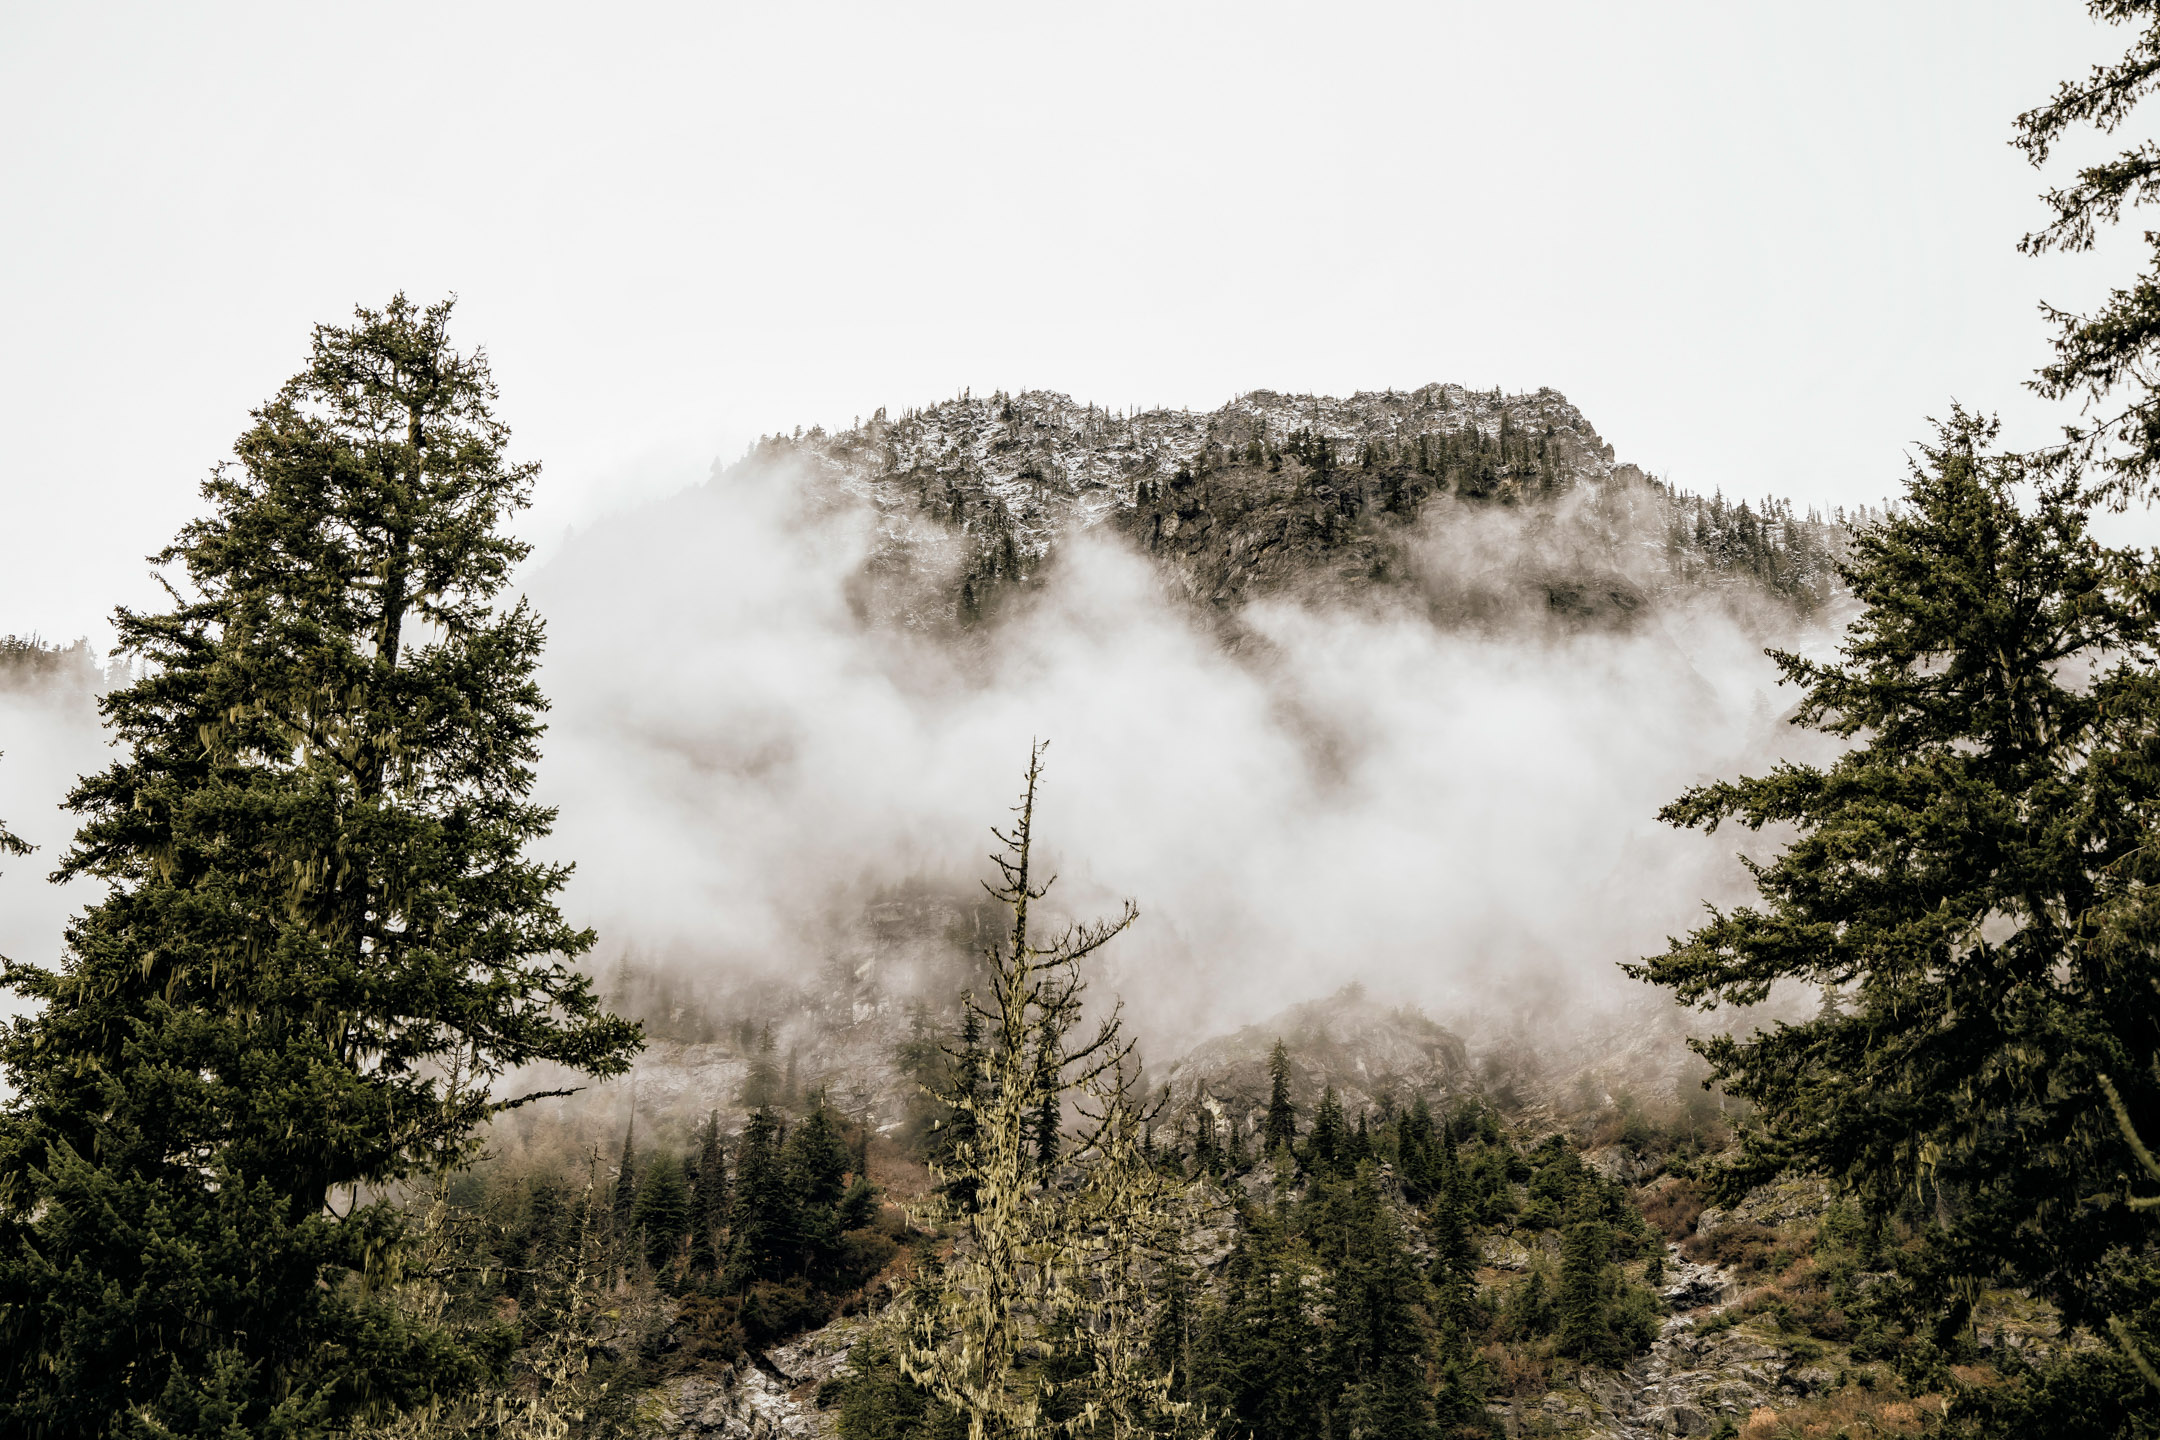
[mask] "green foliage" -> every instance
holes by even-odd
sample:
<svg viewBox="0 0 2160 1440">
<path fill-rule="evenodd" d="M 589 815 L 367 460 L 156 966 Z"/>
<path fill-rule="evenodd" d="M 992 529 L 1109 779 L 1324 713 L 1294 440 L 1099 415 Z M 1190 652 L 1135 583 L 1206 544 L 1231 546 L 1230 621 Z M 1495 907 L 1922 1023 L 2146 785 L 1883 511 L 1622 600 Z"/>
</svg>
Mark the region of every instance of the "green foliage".
<svg viewBox="0 0 2160 1440">
<path fill-rule="evenodd" d="M 1591 1218 L 1570 1225 L 1564 1235 L 1556 1305 L 1557 1339 L 1559 1352 L 1595 1365 L 1616 1366 L 1648 1347 L 1657 1334 L 1662 1309 L 1655 1295 L 1643 1286 L 1629 1283 L 1613 1260 L 1612 1230 L 1604 1220 Z"/>
<path fill-rule="evenodd" d="M 631 1224 L 643 1241 L 646 1260 L 657 1269 L 665 1268 L 675 1260 L 690 1227 L 690 1195 L 676 1156 L 663 1152 L 646 1171 L 638 1184 Z"/>
<path fill-rule="evenodd" d="M 2035 388 L 2051 399 L 2082 398 L 2087 419 L 2068 428 L 2066 455 L 2104 458 L 2110 490 L 2117 499 L 2152 498 L 2160 475 L 2160 395 L 2153 386 L 2153 358 L 2160 353 L 2160 231 L 2148 231 L 2144 238 L 2155 250 L 2155 261 L 2130 286 L 2113 290 L 2097 310 L 2084 316 L 2047 306 L 2046 314 L 2056 328 L 2054 362 L 2040 370 Z M 2061 85 L 2052 101 L 2018 116 L 2016 143 L 2035 166 L 2043 166 L 2070 129 L 2089 124 L 2102 134 L 2114 131 L 2151 89 L 2160 67 L 2160 7 L 2151 0 L 2087 0 L 2094 18 L 2139 29 L 2123 58 Z M 2125 210 L 2160 200 L 2160 149 L 2148 141 L 2078 170 L 2073 183 L 2052 188 L 2043 196 L 2053 214 L 2048 225 L 2024 237 L 2019 247 L 2028 254 L 2092 249 L 2102 228 L 2117 223 Z"/>
<path fill-rule="evenodd" d="M 721 1233 L 728 1219 L 730 1191 L 717 1111 L 711 1113 L 701 1135 L 691 1189 L 689 1222 L 691 1238 L 690 1267 L 693 1272 L 709 1272 L 717 1268 Z"/>
<path fill-rule="evenodd" d="M 1326 1087 L 1315 1111 L 1314 1124 L 1300 1159 L 1307 1170 L 1316 1175 L 1338 1178 L 1354 1166 L 1350 1155 L 1349 1136 L 1342 1107 L 1333 1087 Z"/>
<path fill-rule="evenodd" d="M 751 1116 L 738 1144 L 724 1279 L 730 1289 L 743 1290 L 757 1280 L 775 1278 L 786 1273 L 793 1258 L 793 1242 L 799 1228 L 796 1193 L 787 1184 L 780 1157 L 781 1121 L 770 1108 L 761 1108 Z"/>
<path fill-rule="evenodd" d="M 1964 1440 L 2016 1440 L 2043 1435 L 2052 1440 L 2150 1440 L 2160 1433 L 2160 1405 L 2155 1404 L 2151 1384 L 2120 1351 L 2075 1352 L 2043 1368 L 2028 1366 L 2012 1350 L 2001 1359 L 2005 1384 L 1961 1387 L 1945 1434 Z"/>
<path fill-rule="evenodd" d="M 1785 676 L 1805 691 L 1795 721 L 1852 743 L 1838 761 L 1693 789 L 1661 813 L 1679 826 L 1791 826 L 1796 838 L 1754 875 L 1765 906 L 1724 913 L 1634 970 L 1695 1003 L 1758 1003 L 1780 980 L 1835 987 L 1840 1002 L 1804 1023 L 1698 1043 L 1725 1089 L 1757 1107 L 1730 1185 L 1816 1169 L 1850 1186 L 1878 1215 L 1904 1211 L 1939 1228 L 1947 1254 L 1966 1275 L 1991 1276 L 2004 1266 L 2078 1315 L 2126 1304 L 2110 1252 L 2146 1243 L 2142 1220 L 2124 1206 L 2090 1202 L 2123 1189 L 2132 1155 L 2109 1121 L 2098 1076 L 2130 1076 L 2123 1098 L 2141 1122 L 2160 1106 L 2160 1087 L 2144 1061 L 2160 1050 L 2160 998 L 2150 982 L 2154 911 L 2148 840 L 2160 800 L 2160 678 L 2154 674 L 2153 572 L 2147 558 L 2096 544 L 2075 481 L 1988 451 L 1994 426 L 1956 411 L 1909 481 L 1904 507 L 1858 537 L 1844 574 L 1862 610 L 1835 662 L 1778 654 Z"/>
<path fill-rule="evenodd" d="M 966 1419 L 907 1379 L 887 1344 L 874 1335 L 857 1345 L 850 1355 L 848 1370 L 834 1382 L 832 1400 L 838 1402 L 837 1430 L 842 1440 L 964 1440 L 968 1432 Z M 827 1403 L 827 1396 L 821 1392 L 820 1403 Z"/>
<path fill-rule="evenodd" d="M 635 1028 L 604 1013 L 569 961 L 592 944 L 553 904 L 568 870 L 524 858 L 553 815 L 528 799 L 544 701 L 534 682 L 542 625 L 526 605 L 495 602 L 523 547 L 503 527 L 525 501 L 536 466 L 509 463 L 484 357 L 450 348 L 447 304 L 420 311 L 400 297 L 348 328 L 318 327 L 307 367 L 262 408 L 202 491 L 211 508 L 157 558 L 180 569 L 169 610 L 116 614 L 120 650 L 141 673 L 101 702 L 120 757 L 70 796 L 83 825 L 60 871 L 107 887 L 70 927 L 60 969 L 8 963 L 0 979 L 31 1006 L 0 1038 L 0 1071 L 13 1091 L 0 1130 L 0 1429 L 56 1436 L 105 1433 L 122 1413 L 150 1434 L 303 1432 L 469 1381 L 483 1357 L 383 1302 L 371 1282 L 396 1277 L 403 1252 L 395 1212 L 351 1197 L 470 1157 L 478 1123 L 533 1096 L 502 1096 L 490 1082 L 528 1062 L 620 1074 L 639 1043 Z"/>
<path fill-rule="evenodd" d="M 1313 1219 L 1323 1261 L 1330 1270 L 1327 1369 L 1340 1390 L 1340 1426 L 1348 1435 L 1416 1439 L 1436 1435 L 1436 1412 L 1425 1378 L 1437 1344 L 1428 1309 L 1428 1295 L 1395 1217 L 1380 1197 L 1372 1164 L 1361 1165 L 1354 1178 L 1320 1200 L 1324 1214 Z"/>
<path fill-rule="evenodd" d="M 1263 1151 L 1270 1154 L 1295 1147 L 1297 1138 L 1296 1113 L 1289 1092 L 1289 1059 L 1283 1042 L 1278 1038 L 1271 1052 L 1269 1064 L 1271 1089 L 1263 1137 Z"/>
</svg>

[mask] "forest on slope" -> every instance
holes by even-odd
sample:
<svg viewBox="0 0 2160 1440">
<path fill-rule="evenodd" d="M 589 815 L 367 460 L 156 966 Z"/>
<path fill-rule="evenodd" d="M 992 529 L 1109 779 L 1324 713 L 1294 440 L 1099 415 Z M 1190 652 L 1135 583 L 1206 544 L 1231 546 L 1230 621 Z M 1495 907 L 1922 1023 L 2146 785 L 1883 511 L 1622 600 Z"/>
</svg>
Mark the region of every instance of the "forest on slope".
<svg viewBox="0 0 2160 1440">
<path fill-rule="evenodd" d="M 512 456 L 484 355 L 451 343 L 451 306 L 391 302 L 314 332 L 304 367 L 260 408 L 168 551 L 164 608 L 119 612 L 117 663 L 19 638 L 0 645 L 0 699 L 76 715 L 95 693 L 110 750 L 67 791 L 75 838 L 43 863 L 87 900 L 57 937 L 0 968 L 17 1009 L 0 1036 L 0 1428 L 33 1436 L 809 1435 L 928 1436 L 2151 1435 L 2160 1407 L 2160 998 L 2151 861 L 2160 813 L 2160 558 L 2093 533 L 2105 506 L 2152 502 L 2160 481 L 2151 273 L 2088 316 L 2063 314 L 2043 392 L 2115 406 L 2039 452 L 2005 450 L 1994 421 L 1952 407 L 1887 511 L 1824 519 L 1679 495 L 1622 466 L 1563 398 L 1431 388 L 1334 400 L 1253 392 L 1214 414 L 1121 414 L 1003 393 L 763 444 L 707 487 L 603 528 L 532 578 L 574 664 L 551 670 L 540 607 L 512 591 L 535 466 Z M 2128 54 L 2019 120 L 2036 162 L 2074 125 L 2114 126 L 2160 72 L 2160 11 L 2095 4 L 2144 28 Z M 2147 146 L 2082 170 L 2027 248 L 2078 247 L 2160 186 Z M 1698 885 L 1614 824 L 1648 787 L 1677 835 L 1744 832 L 1741 874 Z M 594 846 L 586 800 L 614 791 L 642 840 Z M 1734 653 L 1764 644 L 1791 706 L 1773 716 Z M 1473 693 L 1492 706 L 1485 746 L 1440 729 Z M 959 813 L 995 836 L 988 867 L 952 859 Z M 1010 753 L 1018 716 L 1058 722 L 1060 749 Z M 583 916 L 612 906 L 635 941 L 607 952 Z M 1611 959 L 1653 999 L 1615 1009 Z M 1646 942 L 1676 901 L 1709 908 Z M 544 767 L 583 773 L 559 807 Z"/>
</svg>

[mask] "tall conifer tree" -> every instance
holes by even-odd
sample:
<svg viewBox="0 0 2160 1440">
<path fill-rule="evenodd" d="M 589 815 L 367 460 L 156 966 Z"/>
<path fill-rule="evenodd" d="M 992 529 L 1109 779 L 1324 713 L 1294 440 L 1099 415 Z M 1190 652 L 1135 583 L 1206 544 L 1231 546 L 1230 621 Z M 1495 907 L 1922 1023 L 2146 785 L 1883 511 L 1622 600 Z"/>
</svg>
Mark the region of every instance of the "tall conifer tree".
<svg viewBox="0 0 2160 1440">
<path fill-rule="evenodd" d="M 1272 1049 L 1269 1062 L 1271 1091 L 1265 1125 L 1263 1150 L 1268 1153 L 1294 1147 L 1296 1139 L 1295 1109 L 1289 1094 L 1289 1062 L 1286 1048 L 1279 1038 Z"/>
<path fill-rule="evenodd" d="M 525 503 L 537 466 L 510 462 L 484 355 L 451 348 L 448 303 L 423 310 L 398 297 L 347 327 L 318 326 L 307 366 L 270 400 L 202 491 L 211 508 L 155 560 L 174 569 L 168 609 L 116 614 L 119 647 L 141 675 L 100 702 L 121 757 L 70 796 L 83 825 L 59 873 L 102 883 L 107 895 L 72 923 L 58 969 L 9 963 L 0 978 L 32 1007 L 0 1037 L 0 1072 L 14 1093 L 0 1122 L 0 1430 L 54 1437 L 112 1434 L 123 1415 L 144 1434 L 309 1433 L 371 1403 L 405 1401 L 460 1373 L 454 1344 L 398 1323 L 351 1280 L 396 1258 L 394 1211 L 351 1197 L 469 1157 L 479 1122 L 532 1096 L 500 1096 L 491 1082 L 513 1067 L 543 1060 L 602 1076 L 620 1073 L 638 1044 L 637 1028 L 606 1014 L 569 962 L 593 943 L 553 903 L 568 870 L 524 857 L 553 816 L 528 798 L 544 701 L 534 681 L 543 627 L 525 603 L 495 603 L 524 547 L 503 526 Z"/>
<path fill-rule="evenodd" d="M 693 1269 L 702 1272 L 713 1270 L 718 1262 L 718 1236 L 727 1219 L 729 1188 L 717 1110 L 711 1113 L 703 1131 L 691 1204 L 692 1242 L 691 1264 Z"/>
<path fill-rule="evenodd" d="M 2112 1073 L 2136 1127 L 2160 1132 L 2160 1089 L 2149 1063 L 2160 1047 L 2152 835 L 2160 820 L 2160 579 L 2149 557 L 2096 544 L 2076 480 L 1988 452 L 1994 426 L 1955 412 L 1912 475 L 1904 505 L 1859 537 L 1843 573 L 1861 609 L 1836 660 L 1775 656 L 1803 696 L 1794 721 L 1852 743 L 1831 765 L 1784 764 L 1768 775 L 1700 786 L 1661 812 L 1678 826 L 1792 826 L 1793 840 L 1753 874 L 1764 903 L 1723 913 L 1634 970 L 1695 1003 L 1760 1003 L 1780 980 L 1835 987 L 1843 1002 L 1802 1023 L 1698 1043 L 1725 1089 L 1758 1107 L 1734 1185 L 1784 1171 L 1820 1170 L 1887 1209 L 1906 1207 L 1938 1224 L 1960 1269 L 1991 1276 L 2004 1265 L 2078 1314 L 2119 1303 L 2108 1254 L 2146 1241 L 2136 1213 L 2091 1198 L 2120 1191 L 2134 1158 L 2110 1116 L 2099 1077 Z"/>
</svg>

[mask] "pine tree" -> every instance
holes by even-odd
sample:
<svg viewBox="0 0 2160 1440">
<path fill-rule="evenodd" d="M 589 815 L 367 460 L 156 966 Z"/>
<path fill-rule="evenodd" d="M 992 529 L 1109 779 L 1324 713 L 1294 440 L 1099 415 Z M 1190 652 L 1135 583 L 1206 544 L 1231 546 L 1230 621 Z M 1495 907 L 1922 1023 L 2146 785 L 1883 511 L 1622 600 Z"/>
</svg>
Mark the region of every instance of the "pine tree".
<svg viewBox="0 0 2160 1440">
<path fill-rule="evenodd" d="M 146 1433 L 303 1431 L 452 1382 L 466 1360 L 343 1279 L 397 1262 L 400 1226 L 388 1200 L 330 1205 L 469 1158 L 480 1121 L 536 1097 L 499 1091 L 495 1079 L 530 1062 L 617 1075 L 639 1044 L 635 1027 L 606 1014 L 570 964 L 594 939 L 565 922 L 552 901 L 568 870 L 524 858 L 554 817 L 528 799 L 545 701 L 534 683 L 543 627 L 525 603 L 495 603 L 525 547 L 504 526 L 526 502 L 536 466 L 510 463 L 484 356 L 451 348 L 448 304 L 421 310 L 399 297 L 346 328 L 318 326 L 307 366 L 266 403 L 202 491 L 211 508 L 156 558 L 182 571 L 166 610 L 117 612 L 118 648 L 142 673 L 101 702 L 119 757 L 69 797 L 83 824 L 59 871 L 106 890 L 71 926 L 59 969 L 9 963 L 0 980 L 34 1007 L 0 1038 L 0 1072 L 13 1092 L 0 1135 L 0 1430 L 54 1437 L 108 1433 L 117 1416 Z"/>
<path fill-rule="evenodd" d="M 1213 1114 L 1204 1104 L 1195 1107 L 1195 1134 L 1194 1155 L 1196 1174 L 1211 1175 L 1220 1173 L 1222 1167 L 1217 1138 L 1217 1132 Z"/>
<path fill-rule="evenodd" d="M 1055 1174 L 1060 1154 L 1060 1136 L 1062 1113 L 1062 1087 L 1054 1082 L 1062 1064 L 1056 1055 L 1055 1041 L 1046 1034 L 1042 1040 L 1037 1062 L 1043 1074 L 1040 1090 L 1041 1095 L 1032 1123 L 1033 1158 L 1039 1174 L 1047 1180 Z"/>
<path fill-rule="evenodd" d="M 838 1266 L 845 1232 L 866 1224 L 875 1204 L 874 1192 L 865 1175 L 853 1174 L 854 1158 L 842 1134 L 839 1118 L 819 1093 L 804 1120 L 790 1131 L 782 1150 L 781 1168 L 789 1190 L 796 1229 L 790 1245 L 794 1262 L 806 1274 L 820 1282 L 831 1280 Z"/>
<path fill-rule="evenodd" d="M 1434 1411 L 1424 1383 L 1432 1351 L 1432 1333 L 1415 1267 L 1400 1229 L 1379 1194 L 1373 1167 L 1367 1163 L 1333 1200 L 1344 1210 L 1340 1220 L 1341 1253 L 1331 1257 L 1328 1367 L 1340 1392 L 1340 1430 L 1348 1436 L 1381 1440 L 1415 1440 L 1436 1435 Z"/>
<path fill-rule="evenodd" d="M 1678 826 L 1792 825 L 1796 838 L 1754 875 L 1764 906 L 1724 913 L 1635 970 L 1693 1003 L 1757 1003 L 1779 980 L 1837 987 L 1846 1004 L 1798 1024 L 1698 1043 L 1725 1090 L 1757 1107 L 1735 1186 L 1789 1169 L 1827 1172 L 1884 1213 L 1909 1204 L 1943 1223 L 1949 1264 L 1985 1276 L 2004 1265 L 2076 1314 L 2109 1302 L 2109 1251 L 2142 1243 L 2139 1220 L 2123 1207 L 2092 1205 L 2133 1163 L 2122 1137 L 2103 1124 L 2099 1075 L 2113 1074 L 2140 1129 L 2160 1115 L 2160 1087 L 2146 1063 L 2160 1048 L 2160 998 L 2151 986 L 2153 942 L 2160 934 L 2150 839 L 2160 794 L 2152 737 L 2160 727 L 2153 561 L 2094 543 L 2076 481 L 1988 451 L 1995 427 L 1956 411 L 1909 481 L 1904 505 L 1858 537 L 1843 573 L 1862 609 L 1834 662 L 1777 655 L 1786 678 L 1804 688 L 1796 722 L 1852 742 L 1837 761 L 1692 789 L 1662 813 Z"/>
<path fill-rule="evenodd" d="M 1428 1214 L 1427 1232 L 1432 1249 L 1431 1278 L 1435 1293 L 1437 1319 L 1441 1324 L 1466 1328 L 1471 1324 L 1476 1288 L 1476 1271 L 1481 1255 L 1471 1235 L 1458 1181 L 1451 1175 L 1437 1187 Z"/>
<path fill-rule="evenodd" d="M 1263 1150 L 1268 1153 L 1295 1148 L 1297 1137 L 1295 1110 L 1289 1095 L 1289 1059 L 1283 1042 L 1278 1038 L 1271 1052 L 1269 1066 L 1271 1084 L 1269 1105 L 1265 1124 Z"/>
</svg>

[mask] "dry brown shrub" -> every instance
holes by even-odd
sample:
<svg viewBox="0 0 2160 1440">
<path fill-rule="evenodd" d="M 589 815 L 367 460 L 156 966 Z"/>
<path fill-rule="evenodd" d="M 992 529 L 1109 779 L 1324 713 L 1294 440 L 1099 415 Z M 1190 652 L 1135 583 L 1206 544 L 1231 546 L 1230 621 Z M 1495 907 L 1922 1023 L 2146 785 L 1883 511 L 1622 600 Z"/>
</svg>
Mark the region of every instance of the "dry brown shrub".
<svg viewBox="0 0 2160 1440">
<path fill-rule="evenodd" d="M 1758 1223 L 1742 1221 L 1706 1233 L 1697 1232 L 1681 1242 L 1681 1252 L 1690 1260 L 1733 1268 L 1744 1273 L 1759 1273 L 1769 1267 L 1773 1252 L 1777 1250 L 1781 1238 L 1777 1232 Z"/>
<path fill-rule="evenodd" d="M 1754 1409 L 1740 1429 L 1740 1440 L 1772 1440 L 1780 1428 L 1778 1413 L 1773 1407 L 1761 1406 Z"/>
<path fill-rule="evenodd" d="M 1704 1198 L 1698 1186 L 1691 1179 L 1669 1178 L 1638 1197 L 1639 1207 L 1645 1218 L 1669 1240 L 1682 1241 L 1694 1234 L 1697 1220 L 1705 1207 Z"/>
<path fill-rule="evenodd" d="M 1518 1396 L 1541 1395 L 1550 1389 L 1551 1363 L 1549 1358 L 1527 1348 L 1506 1344 L 1494 1343 L 1481 1348 L 1481 1355 L 1491 1367 L 1502 1392 Z"/>
</svg>

